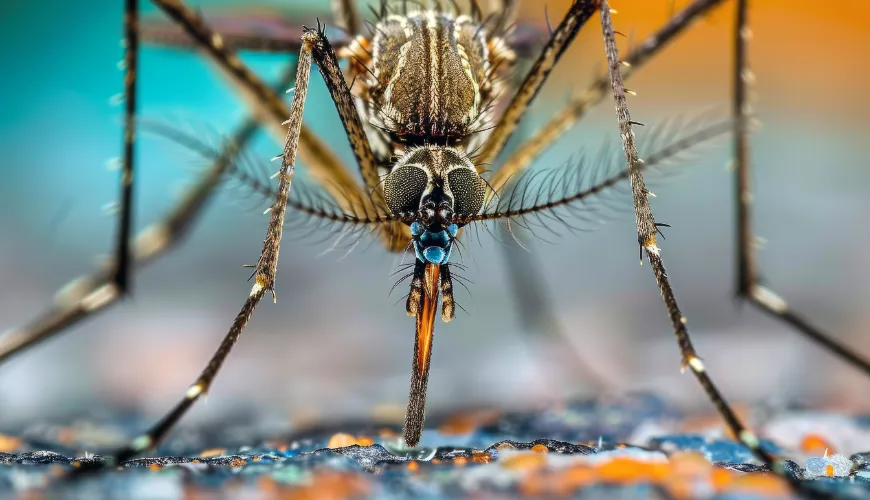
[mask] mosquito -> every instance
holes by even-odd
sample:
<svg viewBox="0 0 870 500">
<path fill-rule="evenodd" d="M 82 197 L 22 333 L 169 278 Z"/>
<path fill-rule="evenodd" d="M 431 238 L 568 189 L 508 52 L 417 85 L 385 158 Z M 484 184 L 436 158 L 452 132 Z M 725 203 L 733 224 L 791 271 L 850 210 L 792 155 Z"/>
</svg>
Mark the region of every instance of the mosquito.
<svg viewBox="0 0 870 500">
<path fill-rule="evenodd" d="M 194 138 L 176 137 L 215 161 L 167 218 L 132 237 L 137 58 L 140 39 L 138 0 L 125 0 L 125 127 L 121 181 L 121 215 L 114 261 L 101 271 L 77 282 L 54 308 L 0 342 L 0 363 L 130 294 L 134 269 L 168 251 L 191 226 L 206 200 L 226 175 L 243 175 L 234 162 L 261 122 L 282 138 L 284 146 L 274 184 L 254 186 L 271 195 L 270 218 L 260 257 L 254 267 L 252 288 L 213 357 L 176 406 L 156 424 L 113 455 L 107 463 L 119 463 L 155 447 L 208 389 L 262 299 L 269 293 L 274 299 L 279 250 L 288 211 L 375 235 L 388 251 L 413 253 L 406 310 L 415 322 L 410 392 L 403 434 L 407 446 L 417 446 L 423 431 L 426 393 L 438 307 L 444 322 L 455 318 L 453 255 L 460 251 L 464 233 L 489 222 L 522 225 L 545 219 L 571 227 L 563 215 L 581 211 L 577 206 L 626 181 L 630 185 L 641 259 L 645 253 L 665 303 L 682 358 L 683 368 L 692 372 L 732 432 L 758 458 L 797 487 L 809 491 L 785 470 L 784 461 L 763 449 L 757 436 L 742 424 L 714 384 L 690 339 L 686 318 L 680 310 L 663 263 L 659 240 L 664 224 L 654 221 L 643 172 L 709 139 L 731 132 L 734 142 L 737 219 L 737 295 L 784 322 L 870 375 L 870 364 L 791 310 L 784 298 L 759 283 L 751 221 L 748 84 L 750 79 L 746 51 L 749 35 L 748 0 L 735 0 L 732 118 L 665 139 L 639 152 L 632 128 L 643 125 L 630 117 L 623 81 L 723 0 L 694 0 L 622 59 L 619 54 L 608 0 L 575 0 L 557 25 L 550 25 L 541 48 L 520 35 L 516 0 L 493 0 L 488 16 L 476 0 L 466 3 L 383 1 L 371 7 L 377 22 L 367 25 L 351 0 L 333 0 L 334 24 L 345 32 L 331 39 L 320 21 L 282 38 L 241 33 L 219 34 L 182 0 L 152 0 L 175 24 L 177 30 L 143 30 L 154 41 L 199 48 L 244 95 L 254 114 L 219 150 L 209 150 Z M 506 159 L 500 155 L 576 34 L 595 17 L 599 18 L 609 72 L 571 102 Z M 571 171 L 535 183 L 526 168 L 591 107 L 609 95 L 613 97 L 624 158 L 590 176 L 583 162 L 567 164 Z M 313 63 L 318 67 L 343 124 L 362 182 L 301 122 Z M 284 88 L 295 78 L 290 105 L 242 63 L 235 50 L 281 51 L 298 54 L 295 74 L 290 68 L 278 84 Z M 308 169 L 322 193 L 309 197 L 292 187 L 297 160 Z M 533 64 L 517 81 L 510 78 L 518 57 L 529 57 Z"/>
</svg>

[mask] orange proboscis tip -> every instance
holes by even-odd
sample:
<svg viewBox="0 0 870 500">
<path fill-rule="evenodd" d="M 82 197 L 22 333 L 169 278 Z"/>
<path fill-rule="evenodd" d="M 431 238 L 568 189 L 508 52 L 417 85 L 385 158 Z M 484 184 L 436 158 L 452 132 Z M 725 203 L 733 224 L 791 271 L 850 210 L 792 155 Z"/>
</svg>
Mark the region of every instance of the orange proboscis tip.
<svg viewBox="0 0 870 500">
<path fill-rule="evenodd" d="M 434 328 L 434 321 L 439 292 L 438 286 L 440 273 L 440 265 L 430 263 L 426 265 L 424 273 L 424 290 L 421 307 L 417 317 L 416 327 L 417 331 L 416 339 L 417 343 L 416 349 L 417 357 L 416 363 L 418 375 L 422 378 L 425 374 L 431 351 Z"/>
<path fill-rule="evenodd" d="M 537 444 L 531 447 L 531 451 L 535 453 L 548 453 L 549 451 L 548 447 L 542 444 Z"/>
<path fill-rule="evenodd" d="M 811 433 L 806 435 L 805 435 L 800 445 L 801 450 L 806 453 L 824 453 L 826 449 L 828 454 L 836 453 L 834 447 L 823 437 L 818 434 Z"/>
<path fill-rule="evenodd" d="M 202 458 L 208 458 L 226 454 L 227 449 L 219 448 L 215 448 L 213 449 L 208 449 L 201 452 L 199 456 Z"/>
<path fill-rule="evenodd" d="M 5 435 L 0 432 L 0 452 L 12 453 L 18 450 L 23 444 L 22 439 L 15 437 Z"/>
<path fill-rule="evenodd" d="M 543 467 L 547 464 L 548 458 L 546 454 L 541 453 L 527 452 L 523 452 L 508 457 L 501 461 L 502 468 L 513 470 L 531 470 Z"/>
</svg>

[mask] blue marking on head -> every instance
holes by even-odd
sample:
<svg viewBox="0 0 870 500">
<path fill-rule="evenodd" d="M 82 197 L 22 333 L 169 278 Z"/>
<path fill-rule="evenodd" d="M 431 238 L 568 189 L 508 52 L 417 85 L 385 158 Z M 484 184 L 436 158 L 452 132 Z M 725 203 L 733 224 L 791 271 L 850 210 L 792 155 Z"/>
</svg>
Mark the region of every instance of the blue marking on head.
<svg viewBox="0 0 870 500">
<path fill-rule="evenodd" d="M 452 250 L 452 239 L 455 235 L 458 229 L 456 225 L 451 225 L 445 230 L 437 232 L 432 232 L 424 230 L 422 224 L 415 227 L 418 223 L 416 222 L 411 225 L 411 231 L 414 238 L 413 242 L 416 256 L 421 262 L 425 262 L 442 265 L 448 263 Z M 415 234 L 416 231 L 420 231 L 420 234 Z"/>
<path fill-rule="evenodd" d="M 441 264 L 446 254 L 445 250 L 443 248 L 435 246 L 424 248 L 423 252 L 425 259 L 429 262 L 437 264 Z"/>
</svg>

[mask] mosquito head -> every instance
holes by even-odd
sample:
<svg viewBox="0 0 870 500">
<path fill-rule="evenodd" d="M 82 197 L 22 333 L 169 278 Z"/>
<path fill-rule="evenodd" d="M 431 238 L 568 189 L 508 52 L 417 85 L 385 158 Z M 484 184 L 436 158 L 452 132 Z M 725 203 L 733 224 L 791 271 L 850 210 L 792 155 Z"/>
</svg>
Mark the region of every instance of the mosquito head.
<svg viewBox="0 0 870 500">
<path fill-rule="evenodd" d="M 486 185 L 467 155 L 457 149 L 441 146 L 424 146 L 408 150 L 393 167 L 384 182 L 384 192 L 387 203 L 394 215 L 411 214 L 410 223 L 416 253 L 419 260 L 436 264 L 445 264 L 449 259 L 453 239 L 460 226 L 454 220 L 479 213 L 484 201 Z"/>
</svg>

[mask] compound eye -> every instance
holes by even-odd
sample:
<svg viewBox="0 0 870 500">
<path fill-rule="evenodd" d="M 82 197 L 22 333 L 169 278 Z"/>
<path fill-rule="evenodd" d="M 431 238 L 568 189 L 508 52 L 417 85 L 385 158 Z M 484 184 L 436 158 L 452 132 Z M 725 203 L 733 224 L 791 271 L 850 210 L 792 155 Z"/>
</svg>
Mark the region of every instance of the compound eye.
<svg viewBox="0 0 870 500">
<path fill-rule="evenodd" d="M 418 212 L 420 202 L 428 183 L 428 179 L 424 170 L 416 166 L 405 165 L 395 169 L 386 176 L 384 183 L 384 193 L 387 204 L 394 215 L 410 212 Z"/>
<path fill-rule="evenodd" d="M 475 170 L 467 168 L 456 168 L 448 173 L 447 178 L 450 190 L 453 196 L 453 210 L 456 215 L 463 216 L 468 216 L 476 214 L 481 210 L 484 201 L 486 189 L 486 183 Z"/>
</svg>

